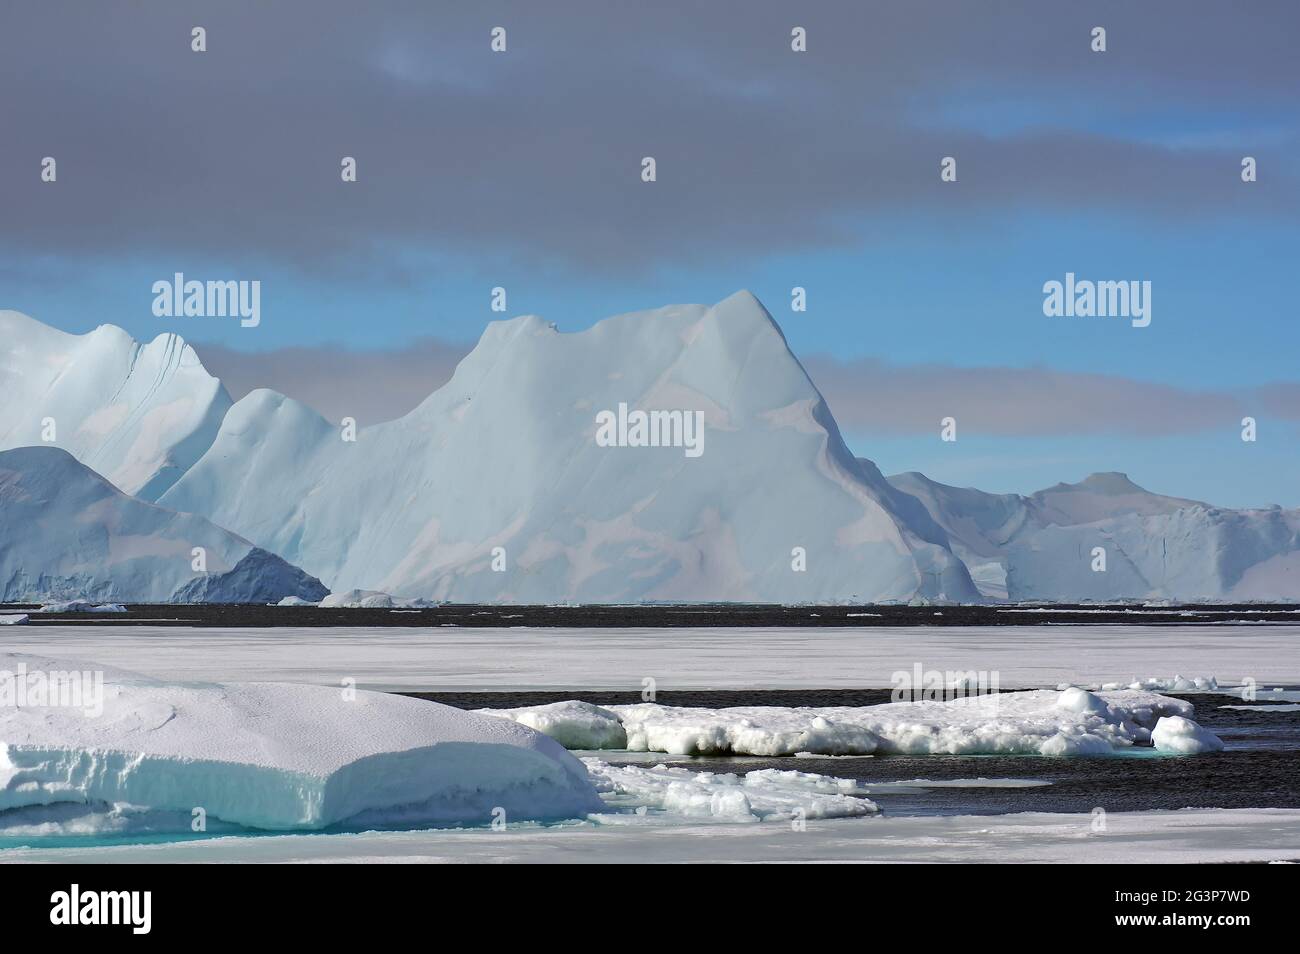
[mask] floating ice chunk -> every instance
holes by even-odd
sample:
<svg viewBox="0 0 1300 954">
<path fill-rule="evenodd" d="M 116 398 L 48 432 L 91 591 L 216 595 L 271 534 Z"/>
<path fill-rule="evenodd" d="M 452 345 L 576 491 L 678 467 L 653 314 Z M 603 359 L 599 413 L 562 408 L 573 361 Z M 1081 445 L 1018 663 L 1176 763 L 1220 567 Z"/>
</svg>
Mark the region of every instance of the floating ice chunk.
<svg viewBox="0 0 1300 954">
<path fill-rule="evenodd" d="M 0 625 L 19 625 L 29 623 L 29 616 L 26 614 L 4 614 L 0 616 Z"/>
<path fill-rule="evenodd" d="M 102 715 L 89 719 L 82 709 L 55 705 L 0 706 L 0 831 L 14 810 L 69 802 L 99 808 L 122 803 L 157 812 L 204 810 L 209 818 L 262 829 L 319 829 L 333 824 L 402 825 L 490 822 L 495 808 L 504 809 L 508 820 L 579 817 L 602 807 L 582 765 L 554 741 L 522 725 L 416 699 L 381 693 L 273 683 L 168 685 L 127 673 L 102 671 Z M 0 670 L 71 671 L 85 664 L 0 653 Z"/>
<path fill-rule="evenodd" d="M 683 754 L 705 754 L 713 752 L 760 755 L 812 752 L 819 754 L 864 754 L 868 752 L 919 754 L 1049 754 L 1069 755 L 1110 753 L 1149 742 L 1151 729 L 1161 715 L 1191 716 L 1193 710 L 1189 703 L 1149 693 L 1125 690 L 1097 695 L 1078 690 L 1059 693 L 1047 689 L 936 701 L 900 702 L 874 706 L 785 709 L 777 707 L 747 707 L 728 709 L 680 709 L 648 704 L 609 707 L 624 720 L 629 748 Z"/>
<path fill-rule="evenodd" d="M 357 589 L 352 589 L 342 592 L 329 594 L 320 601 L 318 605 L 323 608 L 393 608 L 395 604 L 393 598 L 385 593 L 377 591 Z"/>
<path fill-rule="evenodd" d="M 856 711 L 847 707 L 833 709 L 771 707 L 740 707 L 721 709 L 674 707 L 647 703 L 610 707 L 624 723 L 628 749 L 682 755 L 732 754 L 760 756 L 787 756 L 802 752 L 831 755 L 864 755 L 873 753 L 879 744 L 879 738 L 866 727 L 840 722 L 837 715 Z"/>
<path fill-rule="evenodd" d="M 521 721 L 558 738 L 564 732 L 568 748 L 618 747 L 618 734 L 608 719 L 620 720 L 629 750 L 693 756 L 727 754 L 761 756 L 820 755 L 864 755 L 873 753 L 1103 755 L 1150 743 L 1150 731 L 1162 715 L 1191 716 L 1195 709 L 1187 702 L 1133 689 L 1096 694 L 1071 686 L 1060 693 L 1049 690 L 982 695 L 947 701 L 902 702 L 863 707 L 676 707 L 645 703 L 600 708 L 574 702 L 483 713 Z"/>
<path fill-rule="evenodd" d="M 1190 719 L 1178 716 L 1167 716 L 1160 718 L 1151 734 L 1152 742 L 1158 751 L 1185 755 L 1221 751 L 1225 744 L 1215 735 Z"/>
<path fill-rule="evenodd" d="M 744 775 L 695 772 L 682 768 L 611 765 L 594 758 L 584 758 L 584 762 L 596 787 L 609 805 L 627 808 L 652 808 L 678 815 L 735 822 L 751 822 L 790 819 L 797 816 L 810 819 L 867 815 L 879 812 L 878 806 L 865 797 L 867 790 L 851 779 L 840 779 L 809 773 L 771 769 L 753 771 Z"/>
<path fill-rule="evenodd" d="M 1179 674 L 1171 678 L 1151 677 L 1143 681 L 1135 679 L 1129 685 L 1129 689 L 1142 689 L 1152 691 L 1202 692 L 1217 692 L 1220 688 L 1214 676 L 1200 676 L 1189 679 Z"/>
<path fill-rule="evenodd" d="M 297 607 L 310 606 L 315 607 L 321 604 L 309 601 L 297 596 L 290 595 L 283 598 L 275 605 L 280 606 Z"/>
<path fill-rule="evenodd" d="M 627 748 L 627 736 L 619 717 L 611 711 L 586 702 L 572 700 L 545 705 L 507 709 L 488 709 L 476 710 L 478 714 L 509 719 L 534 729 L 556 740 L 567 749 L 594 750 Z"/>
<path fill-rule="evenodd" d="M 70 600 L 49 603 L 42 606 L 37 612 L 45 614 L 54 614 L 78 612 L 85 613 L 127 613 L 126 607 L 117 603 L 95 604 L 86 600 Z"/>
</svg>

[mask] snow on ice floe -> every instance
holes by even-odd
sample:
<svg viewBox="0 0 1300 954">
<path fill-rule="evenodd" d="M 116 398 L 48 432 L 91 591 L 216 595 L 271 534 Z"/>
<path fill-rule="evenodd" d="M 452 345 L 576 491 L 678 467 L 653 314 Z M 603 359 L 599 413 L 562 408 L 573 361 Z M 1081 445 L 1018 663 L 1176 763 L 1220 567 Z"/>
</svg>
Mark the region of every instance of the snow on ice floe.
<svg viewBox="0 0 1300 954">
<path fill-rule="evenodd" d="M 1151 744 L 1151 731 L 1162 717 L 1181 717 L 1210 740 L 1215 736 L 1190 721 L 1195 709 L 1187 702 L 1136 689 L 1095 693 L 1072 687 L 1062 692 L 1047 690 L 981 695 L 945 701 L 909 701 L 862 707 L 798 707 L 753 706 L 727 708 L 673 707 L 650 703 L 585 708 L 578 719 L 580 702 L 506 710 L 480 710 L 485 714 L 523 722 L 544 731 L 563 732 L 566 747 L 591 750 L 616 747 L 618 723 L 626 737 L 626 749 L 687 756 L 728 754 L 752 756 L 906 754 L 1013 754 L 1059 756 L 1112 754 Z M 1173 744 L 1164 751 L 1180 751 Z"/>
<path fill-rule="evenodd" d="M 21 625 L 29 622 L 29 616 L 26 614 L 0 614 L 0 625 Z"/>
<path fill-rule="evenodd" d="M 1166 716 L 1159 719 L 1151 735 L 1153 745 L 1158 751 L 1179 754 L 1195 754 L 1207 752 L 1221 751 L 1225 746 L 1218 737 L 1190 719 L 1178 716 Z"/>
<path fill-rule="evenodd" d="M 794 819 L 851 817 L 878 813 L 879 807 L 866 797 L 868 790 L 855 781 L 790 770 L 758 769 L 745 774 L 694 772 L 681 767 L 613 765 L 591 757 L 582 759 L 599 792 L 612 807 L 655 809 L 677 816 L 741 823 Z M 599 821 L 617 821 L 617 817 L 601 816 Z"/>
<path fill-rule="evenodd" d="M 496 807 L 517 820 L 579 817 L 602 806 L 582 764 L 553 740 L 521 725 L 399 695 L 275 683 L 169 684 L 96 666 L 15 654 L 0 655 L 0 675 L 83 671 L 104 673 L 98 716 L 80 707 L 40 704 L 50 700 L 0 706 L 0 835 L 10 822 L 30 828 L 42 813 L 70 812 L 69 805 L 111 813 L 115 806 L 185 817 L 199 807 L 213 820 L 259 829 L 318 829 L 341 823 L 378 826 L 489 822 Z"/>
<path fill-rule="evenodd" d="M 610 710 L 577 699 L 549 704 L 508 709 L 488 709 L 476 710 L 481 715 L 510 719 L 534 729 L 556 740 L 567 749 L 590 750 L 623 749 L 627 748 L 627 735 L 618 716 Z"/>
</svg>

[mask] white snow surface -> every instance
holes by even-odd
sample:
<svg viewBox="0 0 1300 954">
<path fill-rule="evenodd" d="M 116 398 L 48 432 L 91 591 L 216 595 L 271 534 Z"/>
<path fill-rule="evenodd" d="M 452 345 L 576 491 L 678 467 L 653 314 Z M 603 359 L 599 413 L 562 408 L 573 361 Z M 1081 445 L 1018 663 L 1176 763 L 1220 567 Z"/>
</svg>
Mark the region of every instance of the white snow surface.
<svg viewBox="0 0 1300 954">
<path fill-rule="evenodd" d="M 1153 745 L 1159 751 L 1180 754 L 1196 754 L 1206 752 L 1222 751 L 1224 743 L 1216 736 L 1192 720 L 1178 716 L 1165 716 L 1159 719 L 1151 734 Z"/>
<path fill-rule="evenodd" d="M 1111 754 L 1152 743 L 1152 729 L 1167 721 L 1158 750 L 1186 754 L 1223 748 L 1217 737 L 1190 720 L 1194 708 L 1187 702 L 1136 689 L 1094 693 L 1073 686 L 1062 691 L 1045 690 L 972 696 L 944 701 L 911 701 L 861 707 L 802 707 L 752 706 L 723 708 L 679 707 L 645 703 L 600 708 L 575 701 L 540 707 L 478 712 L 527 724 L 558 739 L 568 748 L 591 750 L 614 748 L 692 756 L 707 755 L 787 756 L 802 753 L 823 755 L 912 754 L 1008 754 L 1062 756 Z M 583 713 L 585 721 L 559 715 Z"/>
<path fill-rule="evenodd" d="M 84 335 L 66 334 L 15 311 L 0 310 L 0 450 L 46 444 L 47 421 L 54 422 L 54 446 L 63 448 L 125 492 L 154 501 L 209 448 L 232 401 L 222 385 L 204 369 L 193 349 L 175 334 L 163 333 L 147 344 L 138 343 L 120 328 L 105 324 Z"/>
<path fill-rule="evenodd" d="M 627 748 L 627 735 L 618 716 L 613 711 L 582 701 L 571 700 L 543 705 L 503 709 L 486 709 L 474 710 L 480 715 L 509 719 L 534 729 L 556 740 L 567 749 L 589 750 L 622 749 Z"/>
<path fill-rule="evenodd" d="M 59 447 L 36 446 L 0 451 L 0 602 L 49 602 L 52 612 L 90 609 L 103 601 L 146 602 L 269 602 L 290 594 L 318 598 L 326 592 L 320 583 L 278 557 L 196 515 L 172 511 L 125 494 Z M 207 567 L 201 572 L 194 570 L 194 548 L 202 548 Z"/>
<path fill-rule="evenodd" d="M 1300 809 L 1185 809 L 1174 811 L 1109 812 L 1105 831 L 1097 831 L 1091 814 L 1025 812 L 1006 815 L 870 817 L 810 820 L 803 832 L 787 824 L 717 824 L 713 818 L 683 825 L 662 813 L 620 817 L 617 825 L 595 821 L 556 825 L 508 824 L 505 833 L 484 828 L 215 838 L 157 844 L 84 847 L 24 847 L 0 851 L 0 863 L 183 863 L 558 863 L 938 863 L 1133 864 L 1300 861 Z"/>
<path fill-rule="evenodd" d="M 0 653 L 0 670 L 29 673 L 103 671 L 102 713 L 96 716 L 67 705 L 0 706 L 0 831 L 9 818 L 29 827 L 39 811 L 56 812 L 67 804 L 105 809 L 121 804 L 156 812 L 185 812 L 201 806 L 212 819 L 260 829 L 320 829 L 337 823 L 391 825 L 489 822 L 497 806 L 516 819 L 570 818 L 602 807 L 581 763 L 552 740 L 521 725 L 407 697 L 360 691 L 348 698 L 341 689 L 287 684 L 167 684 L 89 663 Z"/>
<path fill-rule="evenodd" d="M 1135 678 L 1159 674 L 1155 689 L 1179 672 L 1217 675 L 1222 690 L 1251 678 L 1261 699 L 1273 688 L 1300 684 L 1299 626 L 1278 624 L 1151 626 L 1116 625 L 830 628 L 648 628 L 300 627 L 227 627 L 218 631 L 173 626 L 114 625 L 108 616 L 101 621 L 14 629 L 4 643 L 15 651 L 113 659 L 118 665 L 168 680 L 295 681 L 334 685 L 345 672 L 369 689 L 452 690 L 642 690 L 642 679 L 652 673 L 660 689 L 845 688 L 890 687 L 895 672 L 910 672 L 918 660 L 929 670 L 998 672 L 1003 690 L 1063 685 L 1123 687 Z"/>
<path fill-rule="evenodd" d="M 366 589 L 407 597 L 483 602 L 698 600 L 830 601 L 932 597 L 967 600 L 979 597 L 963 565 L 945 546 L 943 533 L 913 500 L 895 491 L 873 465 L 856 460 L 844 444 L 832 415 L 770 316 L 754 296 L 742 291 L 711 307 L 688 305 L 618 316 L 571 335 L 532 315 L 491 324 L 448 382 L 402 419 L 359 428 L 354 442 L 306 406 L 270 390 L 253 391 L 230 409 L 209 451 L 161 497 L 165 506 L 206 516 L 319 577 L 333 590 Z M 596 442 L 596 415 L 623 403 L 633 409 L 698 412 L 703 415 L 703 453 L 688 458 L 683 447 L 600 447 Z M 806 572 L 792 571 L 795 546 L 806 553 Z M 496 546 L 507 554 L 504 573 L 491 568 Z"/>
</svg>

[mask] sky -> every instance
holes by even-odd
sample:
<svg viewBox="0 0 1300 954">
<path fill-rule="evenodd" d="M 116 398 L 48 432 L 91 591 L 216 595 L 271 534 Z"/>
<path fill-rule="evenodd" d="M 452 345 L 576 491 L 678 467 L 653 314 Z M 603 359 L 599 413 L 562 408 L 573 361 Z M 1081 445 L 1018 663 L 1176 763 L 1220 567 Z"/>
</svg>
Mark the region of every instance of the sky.
<svg viewBox="0 0 1300 954">
<path fill-rule="evenodd" d="M 113 322 L 140 339 L 179 332 L 235 395 L 272 386 L 337 417 L 397 417 L 442 383 L 492 319 L 533 312 L 573 332 L 610 315 L 683 302 L 713 303 L 744 287 L 764 301 L 830 405 L 851 447 L 889 473 L 916 469 L 947 483 L 1023 493 L 1104 470 L 1122 470 L 1149 489 L 1227 506 L 1300 505 L 1300 336 L 1295 288 L 1300 232 L 1300 6 L 1290 2 L 846 2 L 482 2 L 97 2 L 6 3 L 0 11 L 0 304 L 77 334 Z M 152 284 L 179 271 L 188 278 L 261 281 L 262 322 L 251 329 L 229 319 L 155 317 Z M 1042 286 L 1070 272 L 1082 279 L 1151 282 L 1151 322 L 1045 316 Z M 957 417 L 957 441 L 940 441 L 940 418 Z M 507 315 L 489 309 L 495 286 L 507 289 Z M 340 180 L 343 156 L 357 159 L 357 182 Z M 1240 440 L 1242 417 L 1258 420 L 1258 440 Z M 57 181 L 40 181 L 43 158 L 57 159 Z M 940 180 L 942 158 L 956 158 L 956 182 Z M 791 311 L 793 287 L 806 288 L 807 311 Z M 1241 181 L 1244 156 L 1256 159 L 1257 182 Z M 644 156 L 656 158 L 656 182 L 641 181 Z M 806 52 L 791 50 L 793 27 L 806 29 Z M 491 29 L 506 29 L 506 51 L 491 50 Z M 193 27 L 206 29 L 206 52 L 191 49 Z M 1106 28 L 1106 51 L 1092 50 L 1095 26 Z"/>
</svg>

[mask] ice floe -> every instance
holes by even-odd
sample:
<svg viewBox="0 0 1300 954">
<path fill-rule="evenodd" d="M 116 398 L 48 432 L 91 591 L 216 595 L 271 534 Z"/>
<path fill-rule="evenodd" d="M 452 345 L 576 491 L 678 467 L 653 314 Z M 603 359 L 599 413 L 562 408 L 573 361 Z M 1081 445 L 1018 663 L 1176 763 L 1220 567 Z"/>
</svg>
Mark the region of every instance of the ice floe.
<svg viewBox="0 0 1300 954">
<path fill-rule="evenodd" d="M 83 708 L 57 704 L 0 706 L 0 833 L 9 819 L 30 827 L 41 810 L 57 810 L 66 803 L 107 811 L 119 803 L 160 813 L 179 812 L 260 829 L 318 829 L 341 823 L 377 826 L 491 822 L 497 808 L 509 819 L 575 818 L 602 806 L 582 764 L 551 739 L 524 726 L 402 696 L 327 687 L 268 683 L 166 684 L 132 674 L 95 668 L 102 676 L 102 707 L 94 718 Z M 85 664 L 0 653 L 0 669 L 34 674 L 74 671 Z"/>
<path fill-rule="evenodd" d="M 764 769 L 740 775 L 728 773 L 694 772 L 682 767 L 615 765 L 590 757 L 582 759 L 599 791 L 611 807 L 653 808 L 688 818 L 740 822 L 847 817 L 878 813 L 878 806 L 866 797 L 868 790 L 855 781 L 790 770 Z M 601 821 L 613 820 L 603 815 Z"/>
<path fill-rule="evenodd" d="M 1192 724 L 1193 707 L 1186 702 L 1138 689 L 1096 693 L 1071 686 L 1063 691 L 1042 690 L 974 696 L 945 701 L 901 702 L 862 707 L 798 707 L 753 706 L 726 708 L 674 707 L 651 703 L 582 708 L 583 719 L 557 717 L 559 713 L 578 712 L 577 703 L 484 712 L 547 730 L 563 731 L 567 747 L 582 749 L 618 748 L 618 726 L 622 726 L 628 750 L 683 755 L 719 755 L 783 756 L 807 753 L 824 755 L 911 754 L 1017 754 L 1058 756 L 1111 754 L 1151 744 L 1151 732 L 1161 717 L 1176 716 Z"/>
<path fill-rule="evenodd" d="M 506 709 L 477 709 L 478 714 L 510 719 L 534 729 L 556 740 L 567 749 L 588 749 L 592 750 L 623 749 L 627 748 L 627 735 L 619 718 L 611 711 L 586 702 L 572 700 L 544 705 Z"/>
<path fill-rule="evenodd" d="M 74 600 L 52 602 L 41 606 L 37 612 L 44 614 L 81 613 L 93 613 L 114 614 L 127 612 L 126 606 L 116 603 L 106 603 L 98 604 L 85 600 L 78 599 Z"/>
</svg>

